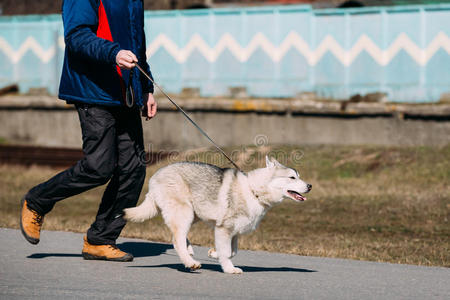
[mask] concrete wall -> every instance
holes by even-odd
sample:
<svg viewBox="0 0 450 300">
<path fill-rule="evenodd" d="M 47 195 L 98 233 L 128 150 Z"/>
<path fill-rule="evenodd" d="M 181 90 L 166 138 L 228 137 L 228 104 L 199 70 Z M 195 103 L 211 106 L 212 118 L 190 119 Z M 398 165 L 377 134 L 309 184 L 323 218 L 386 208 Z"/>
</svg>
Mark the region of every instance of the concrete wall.
<svg viewBox="0 0 450 300">
<path fill-rule="evenodd" d="M 147 35 L 147 54 L 155 79 L 165 87 L 168 92 L 178 93 L 185 88 L 197 88 L 204 97 L 228 95 L 230 88 L 243 87 L 250 97 L 294 97 L 301 92 L 315 92 L 319 98 L 346 99 L 356 94 L 384 92 L 390 102 L 438 102 L 450 89 L 450 5 L 435 5 L 314 10 L 309 6 L 295 5 L 226 9 L 172 11 L 148 11 L 145 15 L 145 27 Z M 60 14 L 44 16 L 0 17 L 0 87 L 13 83 L 19 84 L 22 93 L 33 87 L 45 87 L 53 94 L 57 94 L 64 48 L 64 40 Z"/>
<path fill-rule="evenodd" d="M 421 145 L 442 146 L 450 143 L 450 104 L 413 106 L 391 105 L 372 103 L 349 103 L 344 107 L 340 103 L 299 101 L 299 102 L 260 99 L 246 100 L 221 99 L 215 102 L 215 106 L 207 106 L 209 99 L 178 99 L 179 103 L 188 110 L 193 119 L 220 145 L 229 146 L 259 144 L 292 144 L 296 145 L 315 144 L 333 144 L 356 145 L 360 144 L 405 146 L 410 145 Z M 74 109 L 51 97 L 44 101 L 30 101 L 23 97 L 13 97 L 8 100 L 0 99 L 0 138 L 6 139 L 10 143 L 18 143 L 51 146 L 74 147 L 81 147 L 81 137 L 78 117 Z M 157 117 L 144 123 L 145 140 L 147 144 L 152 143 L 152 150 L 169 150 L 176 151 L 210 146 L 204 137 L 163 99 L 159 99 L 159 111 Z"/>
</svg>

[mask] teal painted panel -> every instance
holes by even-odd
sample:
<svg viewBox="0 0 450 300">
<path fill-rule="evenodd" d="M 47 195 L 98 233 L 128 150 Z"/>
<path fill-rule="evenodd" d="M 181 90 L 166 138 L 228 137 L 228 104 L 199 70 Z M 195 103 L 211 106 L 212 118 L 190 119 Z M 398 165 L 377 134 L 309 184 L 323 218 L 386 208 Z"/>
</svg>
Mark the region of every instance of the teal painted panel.
<svg viewBox="0 0 450 300">
<path fill-rule="evenodd" d="M 348 16 L 348 25 L 346 31 L 349 36 L 349 40 L 348 42 L 350 46 L 354 46 L 362 37 L 366 36 L 381 48 L 384 44 L 383 37 L 383 16 L 382 12 L 375 12 L 377 13 L 363 14 L 353 14 Z"/>
<path fill-rule="evenodd" d="M 204 96 L 226 96 L 230 87 L 245 87 L 251 97 L 292 97 L 303 92 L 315 92 L 322 97 L 344 99 L 356 94 L 364 94 L 379 91 L 387 93 L 391 102 L 437 102 L 442 94 L 450 91 L 450 5 L 422 5 L 412 6 L 314 10 L 309 6 L 294 5 L 245 8 L 178 11 L 146 11 L 145 16 L 148 60 L 155 78 L 168 92 L 177 93 L 186 87 L 198 87 Z M 57 15 L 44 16 L 0 17 L 0 87 L 12 83 L 18 83 L 21 91 L 25 92 L 32 87 L 45 87 L 52 93 L 56 94 L 62 65 L 64 46 L 61 18 Z"/>
</svg>

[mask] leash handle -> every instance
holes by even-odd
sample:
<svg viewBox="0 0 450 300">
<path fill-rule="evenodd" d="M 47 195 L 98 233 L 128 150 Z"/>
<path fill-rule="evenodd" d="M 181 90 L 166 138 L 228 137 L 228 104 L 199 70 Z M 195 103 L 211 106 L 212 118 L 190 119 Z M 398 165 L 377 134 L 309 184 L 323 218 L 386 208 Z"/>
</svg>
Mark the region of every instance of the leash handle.
<svg viewBox="0 0 450 300">
<path fill-rule="evenodd" d="M 182 108 L 173 100 L 171 98 L 145 71 L 141 68 L 139 64 L 136 63 L 136 66 L 140 72 L 156 86 L 165 97 L 184 115 L 200 132 L 205 137 L 212 143 L 217 150 L 226 157 L 229 161 L 238 171 L 242 172 L 242 171 L 238 166 L 221 148 L 221 147 L 216 144 L 207 134 L 202 128 L 198 126 Z"/>
</svg>

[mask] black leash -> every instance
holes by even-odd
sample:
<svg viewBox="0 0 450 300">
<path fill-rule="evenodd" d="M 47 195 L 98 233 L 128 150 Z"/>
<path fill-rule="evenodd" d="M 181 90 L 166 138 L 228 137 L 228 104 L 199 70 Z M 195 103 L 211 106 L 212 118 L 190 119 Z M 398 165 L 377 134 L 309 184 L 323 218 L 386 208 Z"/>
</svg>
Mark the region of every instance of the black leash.
<svg viewBox="0 0 450 300">
<path fill-rule="evenodd" d="M 170 102 L 192 123 L 214 146 L 220 152 L 229 160 L 236 169 L 242 172 L 242 171 L 232 159 L 212 140 L 202 128 L 197 125 L 181 107 L 173 100 L 164 91 L 136 62 L 136 66 L 141 73 L 148 79 L 160 90 L 163 95 L 167 97 Z"/>
</svg>

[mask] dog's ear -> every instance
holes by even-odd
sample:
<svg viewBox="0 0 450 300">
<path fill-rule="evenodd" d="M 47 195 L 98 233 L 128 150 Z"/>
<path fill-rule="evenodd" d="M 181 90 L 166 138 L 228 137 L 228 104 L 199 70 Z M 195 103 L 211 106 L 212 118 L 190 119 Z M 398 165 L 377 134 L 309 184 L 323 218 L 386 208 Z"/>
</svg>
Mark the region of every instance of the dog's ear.
<svg viewBox="0 0 450 300">
<path fill-rule="evenodd" d="M 272 157 L 268 158 L 270 159 L 270 161 L 273 165 L 274 166 L 282 168 L 286 167 L 285 166 L 279 162 L 276 158 Z"/>
<path fill-rule="evenodd" d="M 266 156 L 266 166 L 267 168 L 271 168 L 275 166 L 275 163 L 273 158 L 272 158 L 267 155 Z"/>
</svg>

